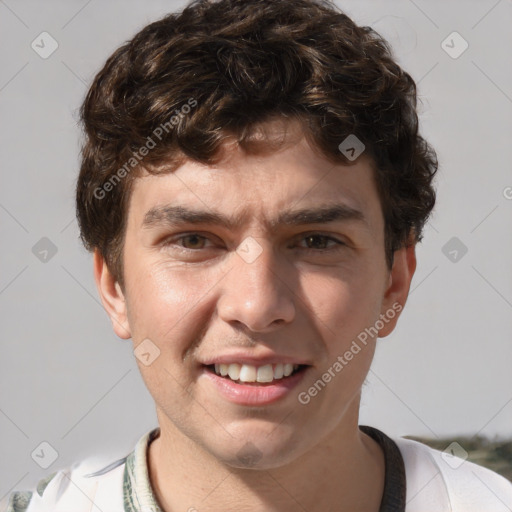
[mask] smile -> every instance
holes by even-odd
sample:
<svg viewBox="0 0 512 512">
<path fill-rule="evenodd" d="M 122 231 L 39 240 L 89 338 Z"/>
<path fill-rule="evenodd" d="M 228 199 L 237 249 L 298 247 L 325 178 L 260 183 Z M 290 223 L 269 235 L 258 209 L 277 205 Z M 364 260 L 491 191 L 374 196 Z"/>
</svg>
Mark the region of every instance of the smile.
<svg viewBox="0 0 512 512">
<path fill-rule="evenodd" d="M 214 390 L 231 403 L 246 406 L 258 406 L 269 405 L 293 394 L 291 393 L 305 377 L 312 367 L 308 365 L 284 363 L 268 364 L 258 366 L 234 363 L 226 364 L 219 364 L 204 365 L 202 375 L 208 388 Z"/>
<path fill-rule="evenodd" d="M 260 366 L 245 364 L 240 364 L 236 363 L 226 364 L 221 363 L 208 366 L 214 371 L 216 375 L 227 378 L 235 382 L 250 383 L 254 382 L 259 383 L 272 383 L 273 381 L 282 379 L 290 376 L 300 369 L 302 365 L 287 363 L 268 364 Z"/>
</svg>

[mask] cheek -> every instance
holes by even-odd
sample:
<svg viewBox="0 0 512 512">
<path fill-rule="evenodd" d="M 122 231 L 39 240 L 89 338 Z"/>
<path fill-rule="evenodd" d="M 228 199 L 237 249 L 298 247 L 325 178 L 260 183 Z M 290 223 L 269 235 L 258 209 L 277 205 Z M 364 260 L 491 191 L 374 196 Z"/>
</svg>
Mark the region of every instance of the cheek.
<svg viewBox="0 0 512 512">
<path fill-rule="evenodd" d="M 207 325 L 206 321 L 209 317 L 205 309 L 208 305 L 207 293 L 210 287 L 205 286 L 205 275 L 199 276 L 193 272 L 179 272 L 156 265 L 152 267 L 148 265 L 132 273 L 133 278 L 128 289 L 129 303 L 129 319 L 132 330 L 133 345 L 139 369 L 147 387 L 155 399 L 161 406 L 175 404 L 187 398 L 186 387 L 194 380 L 196 368 L 186 356 L 202 339 Z M 150 352 L 152 359 L 147 366 L 137 353 Z"/>
<path fill-rule="evenodd" d="M 161 264 L 133 266 L 132 279 L 127 285 L 129 301 L 128 314 L 135 344 L 146 338 L 153 339 L 162 351 L 173 352 L 183 352 L 196 340 L 203 327 L 199 318 L 207 318 L 205 308 L 210 307 L 208 297 L 212 292 L 212 283 L 216 282 L 214 276 L 188 269 L 171 269 Z"/>
<path fill-rule="evenodd" d="M 314 320 L 319 330 L 325 334 L 325 340 L 331 340 L 332 344 L 342 346 L 353 339 L 366 327 L 372 324 L 379 315 L 381 299 L 379 292 L 379 285 L 377 277 L 367 272 L 356 271 L 352 268 L 327 273 L 303 275 L 302 289 L 306 295 L 304 298 L 309 310 L 314 313 Z"/>
</svg>

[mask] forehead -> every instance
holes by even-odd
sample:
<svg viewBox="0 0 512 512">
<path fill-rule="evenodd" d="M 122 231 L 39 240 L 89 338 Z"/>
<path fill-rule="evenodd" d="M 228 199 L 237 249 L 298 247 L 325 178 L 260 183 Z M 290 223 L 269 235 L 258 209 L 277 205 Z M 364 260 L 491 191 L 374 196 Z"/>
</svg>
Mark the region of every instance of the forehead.
<svg viewBox="0 0 512 512">
<path fill-rule="evenodd" d="M 277 151 L 261 155 L 248 154 L 236 145 L 224 148 L 222 160 L 211 166 L 188 160 L 177 169 L 167 174 L 153 175 L 146 172 L 134 180 L 129 209 L 129 223 L 133 223 L 137 229 L 149 227 L 161 218 L 176 216 L 181 207 L 181 213 L 192 210 L 202 212 L 208 223 L 219 223 L 228 222 L 237 227 L 258 221 L 273 229 L 280 223 L 292 222 L 291 212 L 312 212 L 315 208 L 322 207 L 324 216 L 334 215 L 347 220 L 361 220 L 368 228 L 377 230 L 382 227 L 380 221 L 381 207 L 374 180 L 374 172 L 371 160 L 363 155 L 350 165 L 335 164 L 312 149 L 305 139 L 296 137 Z"/>
</svg>

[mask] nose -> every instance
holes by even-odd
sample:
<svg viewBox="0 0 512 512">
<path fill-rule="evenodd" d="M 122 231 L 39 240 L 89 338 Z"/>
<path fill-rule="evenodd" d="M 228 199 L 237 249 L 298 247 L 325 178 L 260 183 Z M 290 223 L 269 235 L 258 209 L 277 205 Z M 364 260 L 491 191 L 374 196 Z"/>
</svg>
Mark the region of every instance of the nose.
<svg viewBox="0 0 512 512">
<path fill-rule="evenodd" d="M 263 242 L 257 241 L 262 250 L 254 261 L 240 256 L 241 252 L 232 254 L 233 264 L 226 277 L 217 305 L 219 317 L 228 323 L 242 324 L 245 328 L 255 332 L 270 332 L 283 325 L 292 322 L 295 316 L 295 286 L 290 282 L 289 274 L 284 267 L 285 262 L 279 259 L 270 245 Z"/>
</svg>

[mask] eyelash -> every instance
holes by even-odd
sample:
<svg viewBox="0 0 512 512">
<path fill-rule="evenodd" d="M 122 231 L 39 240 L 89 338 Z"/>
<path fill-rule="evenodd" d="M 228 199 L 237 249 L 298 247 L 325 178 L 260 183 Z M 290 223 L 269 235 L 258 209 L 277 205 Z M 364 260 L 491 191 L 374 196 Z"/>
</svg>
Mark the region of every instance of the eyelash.
<svg viewBox="0 0 512 512">
<path fill-rule="evenodd" d="M 305 248 L 305 250 L 320 253 L 322 253 L 340 250 L 342 247 L 348 245 L 340 240 L 329 235 L 321 233 L 308 233 L 310 234 L 303 235 L 301 239 L 302 240 L 313 237 L 323 239 L 328 242 L 330 241 L 334 242 L 336 246 L 329 248 L 321 249 L 309 248 Z M 169 239 L 163 242 L 162 246 L 167 247 L 186 238 L 194 236 L 201 239 L 206 240 L 211 240 L 206 236 L 202 235 L 196 232 L 192 232 L 188 233 L 185 233 Z M 190 249 L 182 247 L 178 247 L 184 251 L 197 252 L 203 249 Z"/>
</svg>

